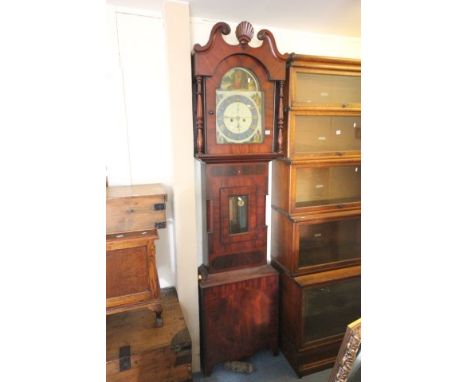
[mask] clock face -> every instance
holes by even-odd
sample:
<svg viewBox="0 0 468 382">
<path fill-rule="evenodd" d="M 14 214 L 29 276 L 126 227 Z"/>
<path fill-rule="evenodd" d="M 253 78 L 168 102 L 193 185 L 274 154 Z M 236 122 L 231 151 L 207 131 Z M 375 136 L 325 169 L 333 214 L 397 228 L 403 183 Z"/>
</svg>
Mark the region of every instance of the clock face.
<svg viewBox="0 0 468 382">
<path fill-rule="evenodd" d="M 259 89 L 258 82 L 255 76 L 249 71 L 243 68 L 236 67 L 230 70 L 225 74 L 221 82 L 221 87 L 216 92 L 216 139 L 218 144 L 232 144 L 263 143 L 263 120 L 262 116 L 263 110 L 262 97 L 262 93 Z"/>
</svg>

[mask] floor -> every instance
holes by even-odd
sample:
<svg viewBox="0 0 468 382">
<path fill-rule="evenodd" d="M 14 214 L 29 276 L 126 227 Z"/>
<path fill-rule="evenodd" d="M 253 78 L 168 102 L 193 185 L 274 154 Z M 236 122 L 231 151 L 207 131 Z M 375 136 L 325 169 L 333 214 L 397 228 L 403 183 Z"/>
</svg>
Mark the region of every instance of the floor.
<svg viewBox="0 0 468 382">
<path fill-rule="evenodd" d="M 266 351 L 257 354 L 249 360 L 254 364 L 255 371 L 251 374 L 241 374 L 223 370 L 223 364 L 218 364 L 215 368 L 211 376 L 205 378 L 199 373 L 194 374 L 193 379 L 194 382 L 260 382 L 264 381 L 273 382 L 285 382 L 289 381 L 306 382 L 327 382 L 330 373 L 329 369 L 303 377 L 299 379 L 287 361 L 281 353 L 276 358 L 270 352 Z"/>
</svg>

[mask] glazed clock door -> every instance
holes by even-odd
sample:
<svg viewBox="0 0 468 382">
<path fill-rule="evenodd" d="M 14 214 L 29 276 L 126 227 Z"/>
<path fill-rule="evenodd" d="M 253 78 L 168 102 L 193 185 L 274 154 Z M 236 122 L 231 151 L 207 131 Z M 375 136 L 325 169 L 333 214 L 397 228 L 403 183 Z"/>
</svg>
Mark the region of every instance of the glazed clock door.
<svg viewBox="0 0 468 382">
<path fill-rule="evenodd" d="M 229 244 L 238 242 L 247 241 L 255 239 L 257 226 L 256 221 L 256 209 L 257 205 L 256 190 L 255 186 L 224 188 L 220 190 L 221 210 L 221 218 L 222 240 L 223 244 Z"/>
<path fill-rule="evenodd" d="M 253 153 L 269 153 L 274 151 L 274 100 L 275 86 L 269 81 L 264 69 L 259 62 L 248 56 L 239 55 L 230 57 L 221 63 L 217 69 L 216 74 L 206 79 L 206 107 L 207 121 L 206 150 L 208 154 L 228 154 L 239 155 Z"/>
</svg>

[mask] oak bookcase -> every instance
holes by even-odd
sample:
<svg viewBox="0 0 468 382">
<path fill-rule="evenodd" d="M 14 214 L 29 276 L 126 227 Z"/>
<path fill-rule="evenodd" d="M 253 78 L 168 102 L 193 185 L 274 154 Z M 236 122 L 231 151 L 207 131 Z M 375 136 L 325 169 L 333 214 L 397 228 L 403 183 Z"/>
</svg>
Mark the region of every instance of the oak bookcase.
<svg viewBox="0 0 468 382">
<path fill-rule="evenodd" d="M 280 273 L 280 347 L 297 374 L 301 376 L 333 366 L 348 323 L 360 317 L 360 307 L 361 167 L 360 143 L 361 139 L 360 61 L 291 54 L 289 60 L 286 96 L 288 114 L 285 129 L 285 157 L 273 161 L 272 196 L 272 263 Z"/>
</svg>

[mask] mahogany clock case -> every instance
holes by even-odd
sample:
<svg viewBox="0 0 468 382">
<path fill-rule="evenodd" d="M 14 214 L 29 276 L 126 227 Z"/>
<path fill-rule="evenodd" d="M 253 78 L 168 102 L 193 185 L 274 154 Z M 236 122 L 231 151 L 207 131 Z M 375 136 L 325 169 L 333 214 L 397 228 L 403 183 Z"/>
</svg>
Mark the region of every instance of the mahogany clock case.
<svg viewBox="0 0 468 382">
<path fill-rule="evenodd" d="M 208 274 L 199 284 L 201 344 L 201 356 L 202 368 L 205 375 L 210 375 L 215 364 L 220 362 L 236 360 L 251 356 L 257 351 L 270 349 L 274 354 L 278 354 L 278 273 L 269 265 L 214 274 Z"/>
<path fill-rule="evenodd" d="M 221 22 L 213 26 L 208 42 L 205 46 L 195 45 L 193 54 L 194 96 L 194 117 L 195 155 L 206 162 L 215 161 L 225 162 L 229 161 L 270 160 L 282 154 L 283 100 L 283 88 L 286 77 L 286 62 L 287 56 L 279 53 L 272 35 L 268 30 L 262 30 L 256 35 L 263 43 L 258 48 L 248 45 L 253 36 L 253 29 L 249 22 L 241 22 L 236 29 L 236 35 L 239 41 L 239 45 L 232 45 L 225 42 L 222 36 L 230 33 L 230 28 L 228 24 Z M 263 95 L 262 115 L 263 119 L 263 141 L 253 144 L 217 144 L 216 135 L 216 115 L 217 91 L 221 86 L 221 82 L 225 74 L 235 68 L 241 68 L 247 70 L 258 79 L 259 88 Z"/>
<path fill-rule="evenodd" d="M 284 119 L 283 92 L 286 76 L 286 55 L 279 54 L 272 33 L 263 29 L 256 35 L 262 43 L 258 48 L 248 45 L 253 36 L 253 26 L 244 20 L 236 28 L 237 45 L 227 44 L 222 37 L 231 31 L 227 23 L 218 23 L 213 27 L 207 45 L 195 45 L 193 50 L 195 156 L 201 163 L 202 202 L 207 207 L 204 216 L 204 252 L 199 285 L 201 360 L 204 374 L 209 375 L 217 362 L 238 360 L 252 355 L 257 351 L 270 348 L 276 354 L 278 350 L 278 274 L 267 262 L 266 196 L 268 192 L 268 161 L 283 155 L 283 123 Z"/>
<path fill-rule="evenodd" d="M 262 265 L 267 263 L 266 252 L 267 252 L 266 241 L 268 228 L 265 224 L 265 202 L 268 191 L 268 162 L 254 162 L 252 163 L 202 164 L 202 182 L 205 186 L 203 199 L 206 204 L 206 219 L 207 247 L 204 252 L 203 261 L 210 273 Z M 232 234 L 232 231 L 237 232 L 233 225 L 235 221 L 235 211 L 230 204 L 231 199 L 236 197 L 243 197 L 244 203 L 244 217 L 246 229 L 242 232 Z"/>
</svg>

